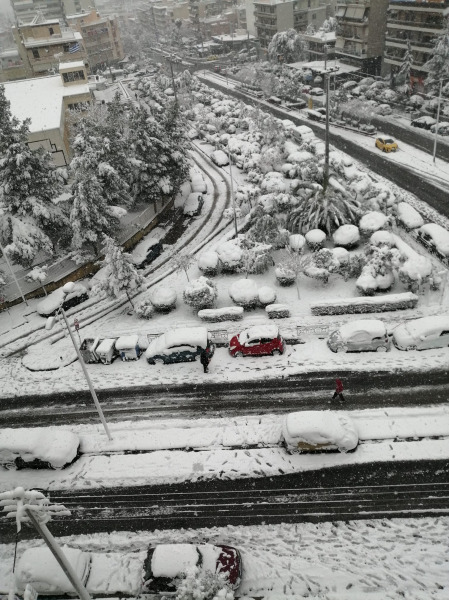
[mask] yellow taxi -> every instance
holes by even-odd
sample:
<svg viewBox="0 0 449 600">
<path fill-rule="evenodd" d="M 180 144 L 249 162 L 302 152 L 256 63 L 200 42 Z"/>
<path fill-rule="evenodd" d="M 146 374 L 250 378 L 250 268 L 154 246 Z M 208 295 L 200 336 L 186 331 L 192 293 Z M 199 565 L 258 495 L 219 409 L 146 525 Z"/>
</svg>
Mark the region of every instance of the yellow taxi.
<svg viewBox="0 0 449 600">
<path fill-rule="evenodd" d="M 376 147 L 385 152 L 397 151 L 398 147 L 398 145 L 393 139 L 389 138 L 380 138 L 380 137 L 376 139 L 375 143 Z"/>
</svg>

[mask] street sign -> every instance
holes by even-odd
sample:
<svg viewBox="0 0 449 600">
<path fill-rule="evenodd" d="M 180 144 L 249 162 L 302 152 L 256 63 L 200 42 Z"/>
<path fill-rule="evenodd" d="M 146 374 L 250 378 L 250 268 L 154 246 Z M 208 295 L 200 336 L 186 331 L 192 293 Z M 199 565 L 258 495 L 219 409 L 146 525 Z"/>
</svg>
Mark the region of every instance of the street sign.
<svg viewBox="0 0 449 600">
<path fill-rule="evenodd" d="M 75 318 L 74 321 L 74 326 L 76 331 L 79 331 L 79 323 L 78 319 Z"/>
</svg>

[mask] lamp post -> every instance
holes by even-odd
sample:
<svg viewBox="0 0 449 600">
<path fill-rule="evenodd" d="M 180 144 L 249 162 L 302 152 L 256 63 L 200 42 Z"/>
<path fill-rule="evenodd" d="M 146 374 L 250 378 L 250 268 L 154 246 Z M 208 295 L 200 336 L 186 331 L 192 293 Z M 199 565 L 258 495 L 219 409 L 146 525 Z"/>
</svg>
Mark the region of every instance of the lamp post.
<svg viewBox="0 0 449 600">
<path fill-rule="evenodd" d="M 78 575 L 57 543 L 55 539 L 47 527 L 45 523 L 51 520 L 52 515 L 63 515 L 70 516 L 71 513 L 62 505 L 51 505 L 47 497 L 39 491 L 35 490 L 25 491 L 23 487 L 18 487 L 11 491 L 4 492 L 0 494 L 0 504 L 7 517 L 15 517 L 19 534 L 22 522 L 28 522 L 32 524 L 40 535 L 46 544 L 79 596 L 80 600 L 91 600 L 90 596 Z M 10 592 L 10 597 L 14 597 L 14 591 L 12 588 Z"/>
<path fill-rule="evenodd" d="M 437 115 L 435 127 L 434 143 L 433 152 L 433 163 L 435 164 L 436 160 L 437 138 L 438 134 L 438 130 L 440 111 L 441 101 L 442 91 L 442 87 L 443 79 L 440 79 L 439 86 L 438 106 L 437 107 Z"/>
<path fill-rule="evenodd" d="M 64 310 L 62 306 L 66 295 L 73 291 L 75 284 L 72 282 L 68 282 L 63 286 L 62 290 L 64 294 L 61 304 L 57 311 L 62 316 L 68 331 L 86 380 L 93 400 L 109 441 L 113 441 L 110 432 L 97 396 L 82 356 L 77 345 Z M 51 329 L 54 324 L 55 317 L 50 317 L 47 322 L 46 329 Z"/>
</svg>

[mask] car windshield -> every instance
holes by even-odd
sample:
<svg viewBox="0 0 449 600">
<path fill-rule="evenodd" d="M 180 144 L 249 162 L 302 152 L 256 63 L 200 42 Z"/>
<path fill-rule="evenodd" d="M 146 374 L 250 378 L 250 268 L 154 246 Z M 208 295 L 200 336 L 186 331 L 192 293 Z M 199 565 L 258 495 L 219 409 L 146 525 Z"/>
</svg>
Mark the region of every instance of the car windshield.
<svg viewBox="0 0 449 600">
<path fill-rule="evenodd" d="M 385 143 L 388 144 L 393 144 L 394 142 L 394 140 L 390 138 L 389 138 L 385 140 Z"/>
</svg>

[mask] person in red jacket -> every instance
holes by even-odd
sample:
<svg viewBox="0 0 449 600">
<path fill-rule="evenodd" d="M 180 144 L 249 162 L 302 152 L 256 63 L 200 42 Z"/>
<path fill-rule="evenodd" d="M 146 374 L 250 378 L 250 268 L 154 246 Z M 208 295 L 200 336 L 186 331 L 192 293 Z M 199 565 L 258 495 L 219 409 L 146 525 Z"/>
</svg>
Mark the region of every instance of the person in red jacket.
<svg viewBox="0 0 449 600">
<path fill-rule="evenodd" d="M 336 384 L 336 388 L 334 393 L 332 399 L 333 400 L 339 399 L 340 403 L 345 401 L 345 399 L 343 395 L 343 386 L 342 381 L 338 378 L 335 380 Z"/>
</svg>

